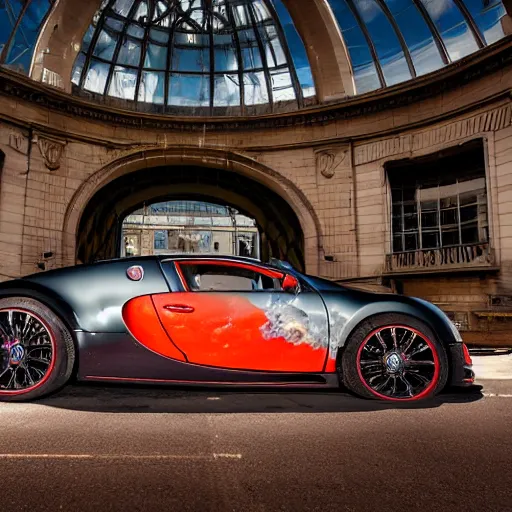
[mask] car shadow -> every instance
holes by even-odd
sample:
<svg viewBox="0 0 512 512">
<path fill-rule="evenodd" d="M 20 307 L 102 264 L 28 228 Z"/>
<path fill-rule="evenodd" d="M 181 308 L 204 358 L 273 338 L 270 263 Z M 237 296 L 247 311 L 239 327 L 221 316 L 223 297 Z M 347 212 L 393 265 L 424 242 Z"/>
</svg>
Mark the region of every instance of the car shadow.
<svg viewBox="0 0 512 512">
<path fill-rule="evenodd" d="M 436 408 L 446 404 L 467 403 L 479 400 L 483 397 L 481 385 L 463 389 L 450 389 L 432 399 L 408 403 L 385 402 L 363 399 L 355 396 L 344 390 L 274 390 L 238 388 L 199 388 L 142 386 L 74 384 L 66 387 L 54 395 L 37 400 L 35 404 L 64 409 L 91 412 L 116 413 L 258 413 L 317 413 L 368 412 L 392 409 L 423 409 Z"/>
</svg>

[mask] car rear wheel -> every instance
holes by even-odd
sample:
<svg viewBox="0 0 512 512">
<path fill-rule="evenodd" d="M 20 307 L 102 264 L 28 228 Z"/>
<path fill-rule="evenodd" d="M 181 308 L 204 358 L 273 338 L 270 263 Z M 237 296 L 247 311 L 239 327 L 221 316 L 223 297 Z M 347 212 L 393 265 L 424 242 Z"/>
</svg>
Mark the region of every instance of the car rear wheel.
<svg viewBox="0 0 512 512">
<path fill-rule="evenodd" d="M 75 355 L 73 340 L 68 330 L 61 320 L 47 307 L 38 301 L 23 297 L 0 298 L 0 401 L 19 401 L 30 400 L 54 392 L 67 382 L 72 372 Z"/>
<path fill-rule="evenodd" d="M 387 314 L 373 317 L 360 324 L 352 334 L 343 353 L 341 363 L 342 379 L 347 388 L 362 397 L 392 401 L 411 401 L 425 399 L 433 396 L 445 387 L 448 376 L 448 359 L 444 348 L 430 328 L 419 320 L 401 314 Z"/>
</svg>

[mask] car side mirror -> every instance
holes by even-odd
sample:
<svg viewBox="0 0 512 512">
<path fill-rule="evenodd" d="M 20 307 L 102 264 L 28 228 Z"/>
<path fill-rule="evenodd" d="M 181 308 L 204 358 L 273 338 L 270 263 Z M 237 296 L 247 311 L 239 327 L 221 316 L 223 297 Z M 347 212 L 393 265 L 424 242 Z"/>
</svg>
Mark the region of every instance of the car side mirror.
<svg viewBox="0 0 512 512">
<path fill-rule="evenodd" d="M 284 278 L 282 283 L 282 287 L 283 291 L 287 292 L 296 293 L 299 291 L 299 283 L 298 279 L 293 276 L 289 274 L 286 274 Z"/>
</svg>

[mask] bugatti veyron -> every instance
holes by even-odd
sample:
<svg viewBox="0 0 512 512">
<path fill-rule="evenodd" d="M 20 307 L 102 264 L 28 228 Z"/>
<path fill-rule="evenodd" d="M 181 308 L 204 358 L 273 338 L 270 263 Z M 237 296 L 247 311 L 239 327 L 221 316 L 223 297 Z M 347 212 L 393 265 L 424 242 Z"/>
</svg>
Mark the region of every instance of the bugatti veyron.
<svg viewBox="0 0 512 512">
<path fill-rule="evenodd" d="M 0 400 L 30 400 L 56 391 L 72 378 L 84 381 L 202 385 L 226 385 L 328 388 L 343 386 L 360 397 L 407 402 L 432 397 L 448 385 L 463 386 L 472 383 L 474 378 L 469 353 L 456 327 L 440 309 L 424 300 L 391 294 L 378 294 L 350 289 L 322 279 L 301 274 L 285 263 L 263 264 L 255 260 L 231 257 L 191 256 L 150 256 L 114 260 L 53 270 L 2 283 L 0 289 Z"/>
</svg>

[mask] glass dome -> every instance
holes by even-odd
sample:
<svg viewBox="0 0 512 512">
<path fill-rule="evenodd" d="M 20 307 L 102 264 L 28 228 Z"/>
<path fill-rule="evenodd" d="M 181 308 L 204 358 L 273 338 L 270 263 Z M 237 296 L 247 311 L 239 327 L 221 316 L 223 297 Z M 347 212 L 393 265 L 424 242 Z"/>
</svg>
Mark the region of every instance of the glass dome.
<svg viewBox="0 0 512 512">
<path fill-rule="evenodd" d="M 105 0 L 93 20 L 83 40 L 81 50 L 76 60 L 72 77 L 76 92 L 108 96 L 136 103 L 138 108 L 176 112 L 206 114 L 276 111 L 282 107 L 295 109 L 304 105 L 304 99 L 315 95 L 312 77 L 304 46 L 280 0 Z"/>
<path fill-rule="evenodd" d="M 342 33 L 351 59 L 356 91 L 359 94 L 403 82 L 439 69 L 505 37 L 500 19 L 505 15 L 505 8 L 500 0 L 328 0 Z"/>
</svg>

